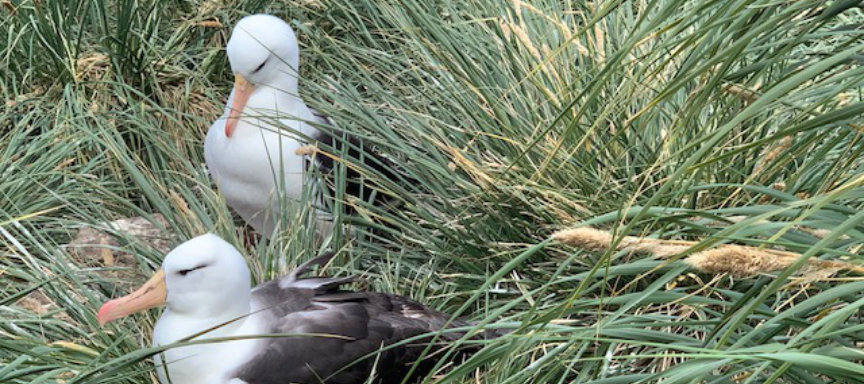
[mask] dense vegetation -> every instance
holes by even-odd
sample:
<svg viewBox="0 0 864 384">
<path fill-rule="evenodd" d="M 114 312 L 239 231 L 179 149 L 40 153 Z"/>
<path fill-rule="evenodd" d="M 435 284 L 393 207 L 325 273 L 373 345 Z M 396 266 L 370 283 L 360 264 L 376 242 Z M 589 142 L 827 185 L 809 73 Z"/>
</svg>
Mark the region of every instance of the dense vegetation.
<svg viewBox="0 0 864 384">
<path fill-rule="evenodd" d="M 153 379 L 148 338 L 158 310 L 100 328 L 94 314 L 104 299 L 125 292 L 160 264 L 162 253 L 136 236 L 119 233 L 116 251 L 134 255 L 115 265 L 84 257 L 67 245 L 82 226 L 106 229 L 106 221 L 136 216 L 164 215 L 170 244 L 210 230 L 245 248 L 257 280 L 266 280 L 319 252 L 307 204 L 285 212 L 291 227 L 273 242 L 246 242 L 244 230 L 211 184 L 202 163 L 203 134 L 222 110 L 232 79 L 223 48 L 233 22 L 248 13 L 269 12 L 291 21 L 302 43 L 302 93 L 309 104 L 330 116 L 340 128 L 359 134 L 401 165 L 416 183 L 379 183 L 403 201 L 400 211 L 379 210 L 352 200 L 362 217 L 336 217 L 345 224 L 326 245 L 341 252 L 330 273 L 364 275 L 373 289 L 406 295 L 484 326 L 517 328 L 469 360 L 436 376 L 440 383 L 786 383 L 863 382 L 864 279 L 853 273 L 801 277 L 807 258 L 859 262 L 864 236 L 863 89 L 864 17 L 858 1 L 694 0 L 575 1 L 567 0 L 372 1 L 304 0 L 289 1 L 7 0 L 0 9 L 0 92 L 5 103 L 0 110 L 0 383 L 149 383 Z M 550 240 L 553 231 L 586 224 L 622 235 L 697 241 L 694 251 L 729 242 L 797 252 L 804 256 L 786 270 L 741 277 L 693 272 L 678 254 L 668 260 L 624 250 L 589 251 Z"/>
</svg>

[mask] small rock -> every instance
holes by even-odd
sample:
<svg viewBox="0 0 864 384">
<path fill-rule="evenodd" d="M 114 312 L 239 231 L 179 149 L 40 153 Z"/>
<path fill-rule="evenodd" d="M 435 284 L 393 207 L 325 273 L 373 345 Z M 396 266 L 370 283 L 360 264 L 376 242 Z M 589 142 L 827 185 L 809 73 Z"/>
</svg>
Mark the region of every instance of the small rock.
<svg viewBox="0 0 864 384">
<path fill-rule="evenodd" d="M 75 238 L 67 246 L 81 261 L 91 265 L 96 261 L 103 266 L 131 266 L 132 256 L 127 253 L 115 250 L 120 246 L 114 235 L 91 227 L 83 227 Z M 170 250 L 174 235 L 165 229 L 170 226 L 161 214 L 153 214 L 154 223 L 143 217 L 134 217 L 115 220 L 105 225 L 117 233 L 145 243 L 159 252 L 166 253 Z"/>
<path fill-rule="evenodd" d="M 15 303 L 15 305 L 41 317 L 46 315 L 50 312 L 57 310 L 59 307 L 55 302 L 44 293 L 43 289 L 40 288 L 23 297 Z M 67 323 L 72 323 L 73 321 L 66 313 L 61 311 L 52 316 Z"/>
</svg>

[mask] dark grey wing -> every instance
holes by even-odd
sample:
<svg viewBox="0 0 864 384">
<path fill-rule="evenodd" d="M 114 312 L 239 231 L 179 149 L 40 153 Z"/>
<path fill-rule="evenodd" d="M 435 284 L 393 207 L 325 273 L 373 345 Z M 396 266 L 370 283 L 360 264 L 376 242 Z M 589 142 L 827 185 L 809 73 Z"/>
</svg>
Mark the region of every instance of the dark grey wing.
<svg viewBox="0 0 864 384">
<path fill-rule="evenodd" d="M 330 262 L 335 255 L 333 251 L 328 251 L 305 262 L 299 265 L 280 280 L 280 285 L 285 287 L 298 280 L 300 276 L 309 271 L 314 266 L 323 266 Z"/>
<path fill-rule="evenodd" d="M 327 117 L 316 110 L 312 109 L 314 118 L 313 123 L 318 124 L 317 132 L 312 138 L 318 143 L 320 148 L 335 156 L 341 156 L 343 152 L 347 152 L 347 159 L 351 162 L 358 162 L 385 178 L 404 185 L 413 185 L 414 180 L 399 170 L 399 168 L 395 163 L 373 151 L 371 147 L 355 136 L 343 131 L 338 131 Z M 363 176 L 350 166 L 347 170 L 345 194 L 367 201 L 377 206 L 392 204 L 393 197 L 380 191 L 381 189 L 367 183 Z M 315 157 L 315 166 L 327 177 L 331 178 L 336 165 L 333 158 L 329 156 L 320 155 Z M 335 186 L 331 179 L 326 184 L 331 197 L 335 195 Z M 348 206 L 349 212 L 354 210 Z"/>
<path fill-rule="evenodd" d="M 449 316 L 427 308 L 418 303 L 402 297 L 377 293 L 356 292 L 341 290 L 339 286 L 356 280 L 352 278 L 331 278 L 323 277 L 299 279 L 295 276 L 292 280 L 283 279 L 267 283 L 254 290 L 255 300 L 271 305 L 270 333 L 315 334 L 319 336 L 299 336 L 268 339 L 264 350 L 234 373 L 236 377 L 250 384 L 321 383 L 362 383 L 374 372 L 381 383 L 400 383 L 428 345 L 429 339 L 419 340 L 397 347 L 385 348 L 406 339 L 439 330 L 447 324 Z M 437 339 L 435 348 L 419 363 L 413 378 L 421 378 L 432 368 L 442 354 L 436 353 L 439 344 L 445 346 L 462 335 L 447 333 Z M 464 326 L 463 321 L 450 326 Z"/>
</svg>

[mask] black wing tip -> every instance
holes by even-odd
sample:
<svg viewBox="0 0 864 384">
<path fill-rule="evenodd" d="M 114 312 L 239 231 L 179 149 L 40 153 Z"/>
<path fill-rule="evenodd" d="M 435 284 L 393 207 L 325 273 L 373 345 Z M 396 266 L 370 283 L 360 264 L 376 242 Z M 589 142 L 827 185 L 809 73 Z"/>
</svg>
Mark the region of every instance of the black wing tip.
<svg viewBox="0 0 864 384">
<path fill-rule="evenodd" d="M 292 280 L 296 280 L 300 276 L 307 272 L 314 266 L 321 266 L 325 265 L 331 261 L 335 257 L 336 253 L 332 251 L 327 251 L 301 264 L 294 269 L 288 276 Z"/>
</svg>

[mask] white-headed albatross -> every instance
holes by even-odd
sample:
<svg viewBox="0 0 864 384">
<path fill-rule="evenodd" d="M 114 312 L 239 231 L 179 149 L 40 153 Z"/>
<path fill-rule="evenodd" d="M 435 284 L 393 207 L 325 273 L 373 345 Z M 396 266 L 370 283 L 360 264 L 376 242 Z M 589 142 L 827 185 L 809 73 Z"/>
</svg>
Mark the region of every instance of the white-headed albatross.
<svg viewBox="0 0 864 384">
<path fill-rule="evenodd" d="M 387 294 L 344 290 L 341 286 L 356 281 L 354 277 L 299 277 L 312 266 L 327 263 L 332 255 L 320 256 L 305 263 L 284 277 L 251 288 L 249 271 L 241 254 L 231 245 L 215 235 L 207 234 L 190 240 L 178 246 L 166 256 L 160 270 L 138 290 L 126 296 L 106 302 L 98 312 L 98 321 L 102 324 L 163 304 L 167 306 L 156 324 L 153 334 L 153 346 L 166 345 L 218 326 L 226 324 L 194 339 L 238 337 L 232 340 L 171 348 L 154 357 L 160 383 L 206 384 L 363 383 L 373 374 L 382 382 L 400 383 L 410 368 L 428 345 L 430 339 L 420 339 L 392 348 L 387 347 L 412 337 L 438 331 L 445 327 L 450 316 L 403 297 Z M 412 379 L 424 376 L 444 353 L 437 351 L 437 343 L 448 344 L 464 335 L 457 332 L 441 332 L 436 343 L 419 365 Z M 244 338 L 240 336 L 313 333 L 319 336 Z M 449 327 L 466 326 L 465 322 L 453 321 Z M 470 349 L 461 349 L 458 354 L 471 353 Z"/>
<path fill-rule="evenodd" d="M 244 17 L 236 24 L 226 48 L 230 65 L 235 77 L 234 86 L 222 117 L 211 126 L 206 136 L 204 148 L 205 159 L 210 172 L 226 201 L 240 216 L 260 234 L 269 238 L 275 228 L 278 218 L 279 200 L 276 192 L 281 190 L 288 199 L 299 200 L 303 190 L 305 158 L 296 151 L 303 146 L 321 143 L 331 147 L 341 143 L 330 134 L 318 129 L 312 124 L 329 125 L 327 119 L 308 107 L 298 94 L 299 47 L 293 30 L 286 22 L 274 16 L 259 14 Z M 359 159 L 388 178 L 395 177 L 390 163 L 371 152 L 354 138 L 349 138 L 349 156 Z M 345 192 L 367 200 L 371 194 L 370 189 L 359 184 L 349 168 L 349 183 Z M 315 156 L 317 166 L 326 174 L 333 168 L 333 160 L 325 155 Z M 385 201 L 386 197 L 378 194 L 376 200 Z"/>
</svg>

